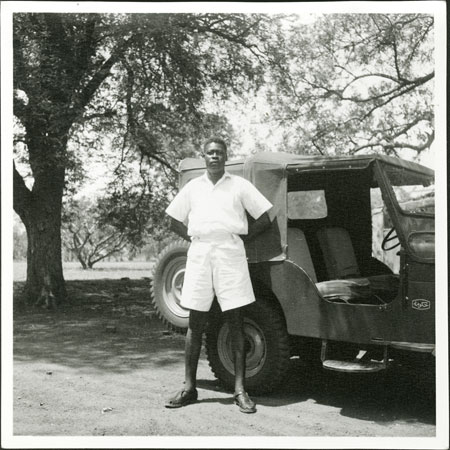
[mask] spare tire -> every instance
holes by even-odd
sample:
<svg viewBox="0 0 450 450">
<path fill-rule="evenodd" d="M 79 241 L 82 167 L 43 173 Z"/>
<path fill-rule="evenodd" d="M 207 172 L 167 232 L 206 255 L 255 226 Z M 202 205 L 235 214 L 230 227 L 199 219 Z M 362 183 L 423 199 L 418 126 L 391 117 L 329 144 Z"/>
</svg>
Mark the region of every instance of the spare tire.
<svg viewBox="0 0 450 450">
<path fill-rule="evenodd" d="M 168 328 L 177 332 L 183 333 L 187 330 L 189 318 L 189 311 L 180 305 L 181 295 L 181 291 L 183 283 L 187 257 L 187 253 L 190 243 L 184 240 L 180 239 L 168 244 L 158 256 L 157 260 L 154 265 L 151 286 L 151 296 L 154 307 L 158 316 Z"/>
</svg>

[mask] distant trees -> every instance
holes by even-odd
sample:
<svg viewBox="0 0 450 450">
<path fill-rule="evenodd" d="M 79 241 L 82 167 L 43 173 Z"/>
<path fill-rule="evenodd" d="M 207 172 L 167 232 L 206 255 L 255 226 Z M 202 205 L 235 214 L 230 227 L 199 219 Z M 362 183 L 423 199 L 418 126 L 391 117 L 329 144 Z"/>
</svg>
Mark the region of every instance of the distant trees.
<svg viewBox="0 0 450 450">
<path fill-rule="evenodd" d="M 63 246 L 73 254 L 84 269 L 92 268 L 98 262 L 122 251 L 128 243 L 123 233 L 108 224 L 104 224 L 100 225 L 101 218 L 98 212 L 97 205 L 86 199 L 72 201 L 71 208 L 66 212 L 67 216 L 63 222 L 62 233 Z"/>
<path fill-rule="evenodd" d="M 412 157 L 429 148 L 434 139 L 433 95 L 434 65 L 434 20 L 432 15 L 422 14 L 323 14 L 310 24 L 296 24 L 294 20 L 289 31 L 280 32 L 273 44 L 273 65 L 275 82 L 269 86 L 269 97 L 273 110 L 270 125 L 277 124 L 285 129 L 285 145 L 293 151 L 320 154 L 374 152 L 397 155 L 406 149 Z"/>
<path fill-rule="evenodd" d="M 26 233 L 23 227 L 17 225 L 19 224 L 14 223 L 13 232 L 13 261 L 19 261 L 26 260 L 27 252 L 27 242 Z"/>
<path fill-rule="evenodd" d="M 158 241 L 167 235 L 168 225 L 164 212 L 171 190 L 165 179 L 157 178 L 145 171 L 141 171 L 140 177 L 134 175 L 131 169 L 127 170 L 123 166 L 119 176 L 111 180 L 107 193 L 92 199 L 68 197 L 63 209 L 62 226 L 63 245 L 66 249 L 71 251 L 84 269 L 90 269 L 98 262 L 117 254 L 125 250 L 134 251 L 143 247 L 151 234 L 153 241 Z"/>
</svg>

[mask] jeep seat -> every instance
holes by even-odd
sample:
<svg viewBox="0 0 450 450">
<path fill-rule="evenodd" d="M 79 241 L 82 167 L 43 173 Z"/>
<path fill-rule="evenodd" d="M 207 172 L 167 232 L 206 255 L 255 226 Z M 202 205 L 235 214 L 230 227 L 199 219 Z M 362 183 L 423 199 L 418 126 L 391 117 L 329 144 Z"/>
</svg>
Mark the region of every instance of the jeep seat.
<svg viewBox="0 0 450 450">
<path fill-rule="evenodd" d="M 329 301 L 341 303 L 366 304 L 381 304 L 386 303 L 382 297 L 372 290 L 370 282 L 367 278 L 356 278 L 358 279 L 333 280 L 317 283 L 316 286 L 321 296 L 325 299 Z"/>
<path fill-rule="evenodd" d="M 307 242 L 303 231 L 297 228 L 289 227 L 287 230 L 288 259 L 304 270 L 314 283 L 317 283 L 317 278 Z"/>
<path fill-rule="evenodd" d="M 348 231 L 343 228 L 334 227 L 330 228 L 322 228 L 316 233 L 325 263 L 329 278 L 332 280 L 350 278 L 357 278 L 361 276 L 351 240 Z"/>
<path fill-rule="evenodd" d="M 332 228 L 323 228 L 316 232 L 324 258 L 330 281 L 315 284 L 323 298 L 333 301 L 341 301 L 351 303 L 378 304 L 392 301 L 398 292 L 399 284 L 399 277 L 393 274 L 386 274 L 363 277 L 362 278 L 348 231 L 342 228 L 336 227 Z"/>
<path fill-rule="evenodd" d="M 304 232 L 297 228 L 289 227 L 287 231 L 288 259 L 304 270 L 315 284 L 321 296 L 326 300 L 339 303 L 370 304 L 381 304 L 394 298 L 398 290 L 398 278 L 394 275 L 378 275 L 365 278 L 356 275 L 360 273 L 353 252 L 353 248 L 348 233 L 342 228 L 336 234 L 341 238 L 344 245 L 345 252 L 343 260 L 339 260 L 338 251 L 330 267 L 336 273 L 354 273 L 354 278 L 339 279 L 324 281 L 318 283 L 316 274 Z M 327 255 L 338 250 L 338 245 L 334 245 Z M 328 233 L 322 232 L 325 236 L 332 237 L 334 232 L 332 231 Z"/>
</svg>

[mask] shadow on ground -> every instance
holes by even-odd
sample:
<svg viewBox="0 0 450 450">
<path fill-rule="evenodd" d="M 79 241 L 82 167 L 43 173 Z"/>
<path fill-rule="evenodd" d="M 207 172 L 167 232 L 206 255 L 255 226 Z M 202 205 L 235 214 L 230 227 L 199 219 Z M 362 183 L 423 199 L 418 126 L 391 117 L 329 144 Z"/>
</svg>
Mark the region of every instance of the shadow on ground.
<svg viewBox="0 0 450 450">
<path fill-rule="evenodd" d="M 184 359 L 184 337 L 167 331 L 155 314 L 150 300 L 148 280 L 125 280 L 68 281 L 67 285 L 69 302 L 52 311 L 26 306 L 19 306 L 21 283 L 15 283 L 15 301 L 18 305 L 14 311 L 14 357 L 16 361 L 36 360 L 91 370 L 125 372 L 148 366 L 156 367 L 178 363 Z"/>
<path fill-rule="evenodd" d="M 291 359 L 290 366 L 284 382 L 275 392 L 262 396 L 253 396 L 258 404 L 270 407 L 280 407 L 312 400 L 319 404 L 340 408 L 340 415 L 383 424 L 387 424 L 397 420 L 406 422 L 432 424 L 436 424 L 435 409 L 435 391 L 434 372 L 423 367 L 415 369 L 410 367 L 393 367 L 389 371 L 372 374 L 357 374 L 343 373 L 324 370 L 319 366 L 309 366 L 296 359 Z M 212 390 L 222 389 L 219 381 L 199 380 L 198 385 L 201 389 Z"/>
</svg>

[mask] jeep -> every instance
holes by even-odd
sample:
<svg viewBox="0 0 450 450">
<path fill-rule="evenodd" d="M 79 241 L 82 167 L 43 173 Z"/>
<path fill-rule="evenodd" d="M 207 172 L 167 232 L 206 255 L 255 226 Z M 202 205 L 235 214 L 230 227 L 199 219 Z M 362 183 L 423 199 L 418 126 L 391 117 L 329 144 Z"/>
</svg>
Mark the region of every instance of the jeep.
<svg viewBox="0 0 450 450">
<path fill-rule="evenodd" d="M 271 227 L 245 245 L 256 302 L 244 308 L 244 323 L 246 339 L 246 387 L 251 394 L 272 391 L 282 381 L 291 357 L 298 357 L 307 364 L 317 364 L 328 370 L 367 373 L 383 370 L 396 362 L 413 362 L 424 359 L 434 364 L 435 334 L 435 264 L 434 171 L 419 164 L 385 155 L 311 156 L 274 152 L 262 152 L 241 160 L 228 161 L 225 170 L 250 180 L 274 206 L 270 211 Z M 187 329 L 189 312 L 179 304 L 189 242 L 175 239 L 160 253 L 154 266 L 151 287 L 152 301 L 159 317 L 172 329 L 182 332 Z M 227 324 L 222 320 L 218 304 L 214 301 L 205 335 L 206 354 L 213 373 L 228 388 L 233 388 L 234 372 L 230 335 Z M 179 188 L 205 171 L 202 159 L 187 158 L 180 163 Z"/>
</svg>

